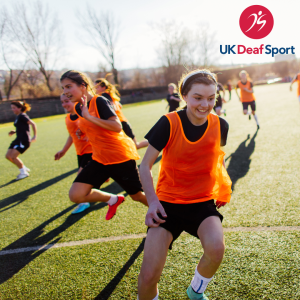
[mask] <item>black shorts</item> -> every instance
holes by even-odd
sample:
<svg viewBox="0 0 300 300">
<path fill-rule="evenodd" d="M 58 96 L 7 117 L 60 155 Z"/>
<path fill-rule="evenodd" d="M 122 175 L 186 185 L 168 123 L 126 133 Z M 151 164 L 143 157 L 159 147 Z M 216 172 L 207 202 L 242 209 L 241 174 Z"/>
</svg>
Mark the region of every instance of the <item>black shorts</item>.
<svg viewBox="0 0 300 300">
<path fill-rule="evenodd" d="M 139 174 L 137 166 L 136 161 L 132 160 L 125 162 L 117 164 L 109 165 L 104 165 L 96 161 L 91 160 L 86 166 L 79 174 L 76 178 L 74 182 L 86 183 L 91 185 L 95 188 L 99 189 L 102 184 L 108 179 L 111 178 L 121 186 L 129 195 L 133 195 L 139 192 L 139 191 L 143 191 L 141 183 L 139 179 Z"/>
<path fill-rule="evenodd" d="M 77 155 L 78 161 L 78 168 L 81 168 L 79 167 L 84 168 L 88 163 L 88 162 L 92 160 L 92 153 L 88 153 L 81 155 Z"/>
<path fill-rule="evenodd" d="M 127 136 L 131 138 L 132 139 L 134 139 L 135 136 L 129 123 L 124 121 L 120 123 L 122 123 L 123 130 Z"/>
<path fill-rule="evenodd" d="M 250 101 L 252 102 L 244 102 L 242 103 L 243 107 L 243 110 L 248 110 L 248 106 L 250 105 L 252 111 L 256 111 L 256 102 L 254 101 Z"/>
<path fill-rule="evenodd" d="M 198 238 L 197 231 L 200 225 L 207 217 L 214 216 L 218 216 L 222 223 L 223 216 L 219 213 L 213 200 L 208 200 L 208 201 L 190 204 L 176 204 L 160 201 L 167 215 L 167 218 L 163 218 L 160 214 L 157 215 L 161 218 L 167 221 L 158 225 L 163 228 L 169 231 L 172 235 L 173 239 L 168 249 L 172 249 L 172 244 L 180 235 L 184 231 Z"/>
<path fill-rule="evenodd" d="M 30 142 L 28 141 L 21 141 L 16 139 L 10 144 L 9 149 L 15 149 L 22 154 L 30 147 Z"/>
</svg>

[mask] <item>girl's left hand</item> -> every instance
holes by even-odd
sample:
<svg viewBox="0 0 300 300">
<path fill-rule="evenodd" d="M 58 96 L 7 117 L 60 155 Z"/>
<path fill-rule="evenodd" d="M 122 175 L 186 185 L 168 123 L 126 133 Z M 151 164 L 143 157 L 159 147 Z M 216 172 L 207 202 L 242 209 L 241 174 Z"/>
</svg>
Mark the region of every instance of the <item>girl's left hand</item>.
<svg viewBox="0 0 300 300">
<path fill-rule="evenodd" d="M 87 104 L 87 97 L 84 95 L 85 96 L 81 97 L 81 103 L 82 103 L 81 105 L 82 117 L 88 120 L 91 116 L 90 116 Z"/>
<path fill-rule="evenodd" d="M 227 203 L 228 202 L 224 202 L 217 200 L 216 202 L 216 206 L 219 210 L 219 208 L 226 205 Z"/>
<path fill-rule="evenodd" d="M 37 138 L 35 137 L 37 136 L 33 136 L 31 139 L 31 142 L 35 142 Z"/>
</svg>

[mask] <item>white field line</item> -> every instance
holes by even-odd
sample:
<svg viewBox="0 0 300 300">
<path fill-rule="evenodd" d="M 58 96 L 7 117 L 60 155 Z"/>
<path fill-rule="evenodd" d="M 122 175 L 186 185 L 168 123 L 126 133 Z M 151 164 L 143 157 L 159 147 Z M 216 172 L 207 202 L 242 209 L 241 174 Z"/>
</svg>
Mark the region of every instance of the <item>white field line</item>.
<svg viewBox="0 0 300 300">
<path fill-rule="evenodd" d="M 67 242 L 54 244 L 48 244 L 37 246 L 20 248 L 8 250 L 4 250 L 0 251 L 0 256 L 4 255 L 20 253 L 37 251 L 46 250 L 50 248 L 60 248 L 65 247 L 85 245 L 99 243 L 115 241 L 121 240 L 136 239 L 145 238 L 147 233 L 142 233 L 140 234 L 135 234 L 127 235 L 112 237 L 101 238 Z M 242 232 L 263 231 L 300 231 L 300 226 L 279 226 L 267 227 L 260 226 L 256 227 L 233 227 L 223 228 L 225 232 Z"/>
</svg>

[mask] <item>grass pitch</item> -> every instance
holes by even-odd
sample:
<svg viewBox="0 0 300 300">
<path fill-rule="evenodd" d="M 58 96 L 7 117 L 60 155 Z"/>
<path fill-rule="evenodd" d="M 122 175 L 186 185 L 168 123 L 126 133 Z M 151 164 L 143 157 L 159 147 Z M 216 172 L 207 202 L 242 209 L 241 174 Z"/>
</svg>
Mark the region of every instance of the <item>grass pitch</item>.
<svg viewBox="0 0 300 300">
<path fill-rule="evenodd" d="M 18 169 L 3 157 L 12 139 L 6 134 L 13 128 L 12 123 L 0 125 L 1 152 L 0 167 L 0 244 L 2 251 L 42 245 L 126 235 L 145 232 L 144 219 L 146 208 L 133 202 L 129 196 L 112 221 L 108 222 L 104 219 L 107 209 L 104 204 L 96 204 L 82 214 L 74 216 L 70 214 L 74 206 L 68 199 L 68 190 L 76 175 L 77 167 L 76 155 L 73 146 L 60 161 L 54 162 L 54 154 L 63 147 L 67 137 L 63 116 L 35 119 L 38 127 L 38 139 L 21 158 L 32 171 L 29 178 L 15 182 Z M 254 87 L 257 103 L 257 111 L 261 129 L 257 132 L 255 122 L 242 114 L 242 108 L 235 95 L 225 106 L 230 127 L 226 150 L 226 164 L 234 185 L 231 203 L 221 209 L 224 227 L 289 226 L 300 226 L 299 216 L 300 210 L 299 196 L 300 192 L 300 161 L 298 157 L 300 126 L 299 105 L 295 93 L 290 93 L 287 84 Z M 137 277 L 142 259 L 142 239 L 126 240 L 59 248 L 35 250 L 16 254 L 0 255 L 0 299 L 136 299 L 137 289 Z M 208 289 L 210 299 L 300 299 L 300 280 L 299 253 L 300 231 L 263 232 L 225 232 L 227 246 L 224 261 Z M 170 252 L 159 286 L 161 299 L 187 299 L 185 294 L 202 251 L 199 240 L 183 234 Z M 123 109 L 139 141 L 166 111 L 166 102 L 154 101 L 146 104 L 125 105 Z M 116 193 L 126 193 L 111 180 L 103 186 L 104 190 Z M 155 163 L 153 173 L 156 184 L 159 163 Z M 145 148 L 139 151 L 142 158 Z"/>
</svg>

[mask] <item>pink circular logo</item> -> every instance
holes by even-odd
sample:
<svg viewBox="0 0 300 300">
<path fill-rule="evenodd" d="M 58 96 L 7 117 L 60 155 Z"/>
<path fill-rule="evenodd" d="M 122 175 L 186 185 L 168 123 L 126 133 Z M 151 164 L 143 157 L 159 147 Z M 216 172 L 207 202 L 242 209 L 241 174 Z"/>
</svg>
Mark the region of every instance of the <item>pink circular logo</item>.
<svg viewBox="0 0 300 300">
<path fill-rule="evenodd" d="M 265 37 L 272 31 L 274 23 L 274 19 L 272 14 L 266 7 L 259 5 L 252 5 L 245 9 L 242 13 L 239 20 L 239 24 L 242 31 L 246 36 L 252 39 L 261 39 Z"/>
</svg>

